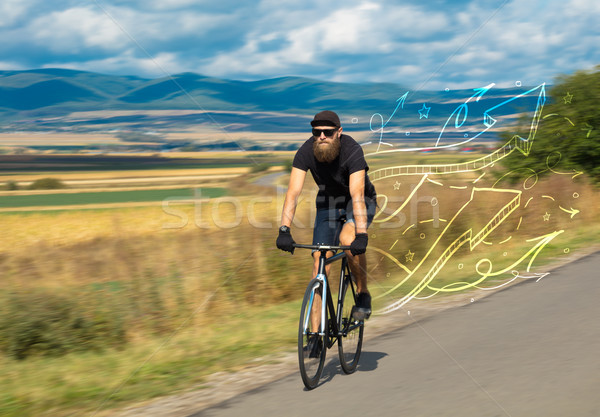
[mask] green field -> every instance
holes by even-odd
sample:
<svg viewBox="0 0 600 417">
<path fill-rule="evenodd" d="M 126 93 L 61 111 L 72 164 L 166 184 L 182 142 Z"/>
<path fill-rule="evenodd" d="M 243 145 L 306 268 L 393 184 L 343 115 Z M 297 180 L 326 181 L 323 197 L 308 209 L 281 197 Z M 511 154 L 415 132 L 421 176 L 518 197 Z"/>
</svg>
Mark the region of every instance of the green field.
<svg viewBox="0 0 600 417">
<path fill-rule="evenodd" d="M 178 189 L 117 191 L 101 192 L 63 193 L 24 195 L 0 196 L 0 208 L 34 207 L 49 206 L 86 205 L 116 203 L 148 202 L 161 201 L 167 199 L 189 199 L 194 197 L 194 188 L 180 188 Z M 201 194 L 202 198 L 217 198 L 225 195 L 227 191 L 225 188 L 201 188 Z"/>
</svg>

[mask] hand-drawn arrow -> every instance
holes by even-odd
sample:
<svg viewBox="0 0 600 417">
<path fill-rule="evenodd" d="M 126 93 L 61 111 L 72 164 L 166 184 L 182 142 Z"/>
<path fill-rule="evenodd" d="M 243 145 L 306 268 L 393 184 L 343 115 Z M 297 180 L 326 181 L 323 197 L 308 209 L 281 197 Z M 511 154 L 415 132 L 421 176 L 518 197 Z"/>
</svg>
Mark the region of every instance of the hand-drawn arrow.
<svg viewBox="0 0 600 417">
<path fill-rule="evenodd" d="M 531 126 L 530 133 L 528 138 L 520 138 L 523 142 L 527 142 L 535 136 L 541 115 L 541 111 L 546 101 L 545 92 L 545 83 L 538 86 L 504 101 L 484 111 L 483 116 L 483 123 L 486 127 L 481 131 L 467 140 L 446 146 L 456 146 L 472 141 L 490 129 L 497 121 L 490 113 L 502 106 L 536 91 L 539 90 L 538 100 Z M 484 87 L 474 89 L 475 93 L 462 104 L 455 109 L 446 122 L 441 131 L 435 145 L 437 148 L 446 127 L 454 115 L 455 118 L 455 128 L 460 128 L 466 120 L 468 115 L 468 102 L 475 98 L 475 101 L 479 101 L 480 98 L 496 84 L 492 83 Z M 524 148 L 524 153 L 528 154 L 531 144 L 523 145 L 518 148 Z"/>
<path fill-rule="evenodd" d="M 567 213 L 571 215 L 571 219 L 572 218 L 581 211 L 578 210 L 571 207 L 571 208 L 572 209 L 568 210 L 560 206 L 559 205 L 559 209 L 560 209 Z"/>
<path fill-rule="evenodd" d="M 475 97 L 475 101 L 479 101 L 481 97 L 495 85 L 495 83 L 492 83 L 484 87 L 472 89 L 476 92 L 470 97 L 462 104 L 456 108 L 453 112 L 448 118 L 446 122 L 442 128 L 439 136 L 436 142 L 435 146 L 437 147 L 446 127 L 454 115 L 455 117 L 455 122 L 454 124 L 457 129 L 461 127 L 467 119 L 468 115 L 468 104 Z M 462 114 L 462 120 L 459 121 L 459 116 L 460 118 Z M 491 125 L 487 128 L 491 127 Z"/>
<path fill-rule="evenodd" d="M 379 138 L 379 142 L 377 150 L 378 152 L 382 142 L 383 130 L 388 123 L 394 116 L 397 111 L 401 106 L 403 110 L 404 103 L 409 93 L 408 91 L 396 100 L 397 103 L 395 109 L 385 123 L 383 117 L 380 113 L 376 113 L 371 116 L 370 123 L 370 130 L 373 132 L 379 131 L 380 136 Z M 381 125 L 378 129 L 373 129 L 373 119 L 375 116 L 379 116 L 381 120 Z M 392 145 L 388 143 L 384 143 L 385 145 L 392 146 Z"/>
</svg>

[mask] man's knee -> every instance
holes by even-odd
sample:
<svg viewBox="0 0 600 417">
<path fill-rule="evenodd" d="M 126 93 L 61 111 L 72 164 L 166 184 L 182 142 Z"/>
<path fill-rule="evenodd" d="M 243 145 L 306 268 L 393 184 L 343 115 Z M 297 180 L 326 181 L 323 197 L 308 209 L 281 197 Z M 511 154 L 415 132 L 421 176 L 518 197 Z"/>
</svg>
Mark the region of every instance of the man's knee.
<svg viewBox="0 0 600 417">
<path fill-rule="evenodd" d="M 355 237 L 355 231 L 354 224 L 352 223 L 346 223 L 340 234 L 340 245 L 345 246 L 350 246 L 353 241 L 354 241 Z"/>
<path fill-rule="evenodd" d="M 320 254 L 318 251 L 312 254 L 314 262 L 314 271 L 316 271 L 318 267 Z"/>
</svg>

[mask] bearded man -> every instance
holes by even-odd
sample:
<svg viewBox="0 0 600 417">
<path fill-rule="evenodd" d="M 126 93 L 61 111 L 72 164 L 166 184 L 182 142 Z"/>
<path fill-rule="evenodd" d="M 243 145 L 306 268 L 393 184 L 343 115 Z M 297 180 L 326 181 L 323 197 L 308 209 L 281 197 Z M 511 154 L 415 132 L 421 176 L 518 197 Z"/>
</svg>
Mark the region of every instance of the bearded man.
<svg viewBox="0 0 600 417">
<path fill-rule="evenodd" d="M 366 261 L 366 251 L 368 240 L 367 228 L 371 223 L 376 211 L 376 191 L 367 174 L 368 168 L 361 146 L 351 137 L 342 133 L 343 129 L 336 113 L 326 110 L 316 114 L 311 122 L 312 136 L 299 149 L 294 158 L 287 192 L 283 208 L 281 224 L 276 244 L 279 249 L 294 253 L 294 242 L 290 229 L 307 171 L 311 172 L 312 176 L 319 188 L 316 200 L 316 214 L 313 235 L 313 244 L 351 246 L 350 250 L 346 252 L 351 270 L 357 285 L 357 304 L 354 310 L 354 318 L 358 320 L 368 319 L 371 313 L 371 299 L 367 286 Z M 312 278 L 317 275 L 319 252 L 313 251 L 314 262 Z M 332 256 L 334 252 L 328 252 L 327 257 Z"/>
</svg>

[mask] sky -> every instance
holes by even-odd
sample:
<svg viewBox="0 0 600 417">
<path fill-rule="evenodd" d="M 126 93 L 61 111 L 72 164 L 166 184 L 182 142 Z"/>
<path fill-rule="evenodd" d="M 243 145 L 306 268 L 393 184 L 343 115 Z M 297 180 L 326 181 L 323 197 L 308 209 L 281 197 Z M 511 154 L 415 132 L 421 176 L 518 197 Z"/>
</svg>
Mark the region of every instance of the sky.
<svg viewBox="0 0 600 417">
<path fill-rule="evenodd" d="M 303 76 L 322 80 L 358 83 L 373 82 L 392 82 L 414 89 L 472 88 L 495 83 L 499 87 L 552 83 L 556 76 L 600 65 L 600 0 L 489 0 L 457 1 L 283 0 L 239 1 L 225 0 L 90 0 L 1 0 L 0 5 L 0 70 L 20 70 L 42 68 L 65 68 L 120 75 L 131 75 L 154 78 L 185 72 L 192 72 L 221 78 L 251 80 L 289 76 Z"/>
</svg>

